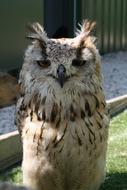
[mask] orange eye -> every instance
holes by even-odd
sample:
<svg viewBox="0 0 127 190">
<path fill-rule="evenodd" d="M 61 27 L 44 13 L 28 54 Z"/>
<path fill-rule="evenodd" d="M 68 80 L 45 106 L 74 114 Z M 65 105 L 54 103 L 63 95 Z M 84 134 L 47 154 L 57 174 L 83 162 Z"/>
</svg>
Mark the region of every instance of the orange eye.
<svg viewBox="0 0 127 190">
<path fill-rule="evenodd" d="M 81 66 L 85 65 L 86 61 L 86 60 L 75 59 L 72 61 L 72 65 L 76 67 L 76 66 L 79 67 L 77 66 Z"/>
<path fill-rule="evenodd" d="M 45 68 L 51 65 L 51 62 L 48 60 L 41 60 L 37 61 L 37 64 L 41 67 Z"/>
</svg>

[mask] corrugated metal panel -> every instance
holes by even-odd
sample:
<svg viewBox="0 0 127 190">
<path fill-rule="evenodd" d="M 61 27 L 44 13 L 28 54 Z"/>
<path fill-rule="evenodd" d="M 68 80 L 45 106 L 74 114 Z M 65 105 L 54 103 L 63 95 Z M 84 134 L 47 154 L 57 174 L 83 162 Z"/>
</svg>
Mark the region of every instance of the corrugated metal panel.
<svg viewBox="0 0 127 190">
<path fill-rule="evenodd" d="M 104 52 L 109 52 L 121 50 L 126 50 L 127 48 L 127 26 L 126 22 L 127 14 L 127 0 L 83 0 L 81 1 L 77 1 L 77 12 L 78 18 L 77 16 L 77 21 L 81 22 L 83 19 L 87 19 L 98 22 L 97 23 L 97 36 L 99 40 L 98 41 L 100 42 L 99 45 L 101 52 L 106 53 Z"/>
<path fill-rule="evenodd" d="M 26 27 L 27 23 L 31 23 L 37 21 L 41 23 L 43 22 L 43 4 L 42 0 L 36 0 L 38 1 L 32 0 L 23 0 L 19 1 L 15 0 L 1 0 L 0 3 L 0 27 L 1 25 L 0 32 L 0 71 L 3 70 L 9 70 L 21 66 L 23 60 L 24 48 L 25 50 L 27 44 L 27 40 L 25 38 L 26 31 Z"/>
</svg>

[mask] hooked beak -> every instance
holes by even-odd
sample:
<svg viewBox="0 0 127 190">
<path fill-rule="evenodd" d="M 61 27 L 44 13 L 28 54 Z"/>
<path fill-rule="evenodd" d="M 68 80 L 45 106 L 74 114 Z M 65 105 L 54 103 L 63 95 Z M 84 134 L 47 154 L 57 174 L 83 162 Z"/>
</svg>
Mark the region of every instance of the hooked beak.
<svg viewBox="0 0 127 190">
<path fill-rule="evenodd" d="M 66 79 L 66 67 L 65 69 L 64 65 L 61 64 L 61 66 L 60 64 L 57 70 L 58 80 L 60 84 L 61 88 L 63 88 L 64 83 Z"/>
</svg>

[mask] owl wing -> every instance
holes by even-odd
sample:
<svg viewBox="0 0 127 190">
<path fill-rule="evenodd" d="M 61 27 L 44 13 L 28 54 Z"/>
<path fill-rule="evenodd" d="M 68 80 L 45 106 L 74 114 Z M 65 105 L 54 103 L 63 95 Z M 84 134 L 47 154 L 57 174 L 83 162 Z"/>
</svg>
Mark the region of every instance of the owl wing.
<svg viewBox="0 0 127 190">
<path fill-rule="evenodd" d="M 27 108 L 24 104 L 24 98 L 22 97 L 21 96 L 18 100 L 16 107 L 16 118 L 15 122 L 17 127 L 20 134 L 21 135 L 22 135 L 23 125 L 24 127 L 24 122 L 27 116 L 28 116 L 28 112 Z"/>
</svg>

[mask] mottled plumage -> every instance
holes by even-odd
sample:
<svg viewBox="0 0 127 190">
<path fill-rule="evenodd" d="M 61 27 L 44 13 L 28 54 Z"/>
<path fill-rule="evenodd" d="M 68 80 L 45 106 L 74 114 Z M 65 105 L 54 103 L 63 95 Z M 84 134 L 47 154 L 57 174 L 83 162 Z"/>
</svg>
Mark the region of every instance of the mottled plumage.
<svg viewBox="0 0 127 190">
<path fill-rule="evenodd" d="M 108 130 L 108 120 L 105 99 L 102 86 L 101 63 L 99 53 L 95 45 L 95 38 L 91 34 L 94 24 L 86 21 L 82 26 L 81 31 L 78 31 L 77 36 L 74 38 L 69 39 L 65 38 L 57 39 L 49 39 L 41 26 L 36 23 L 29 27 L 30 32 L 27 37 L 33 41 L 26 51 L 24 61 L 20 75 L 21 95 L 17 104 L 17 118 L 16 116 L 17 125 L 21 135 L 23 144 L 23 182 L 26 186 L 36 190 L 98 190 L 105 177 L 105 169 L 107 142 Z"/>
</svg>

